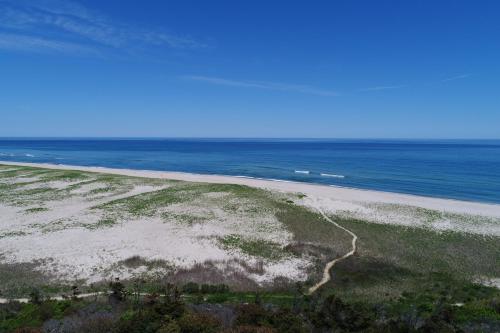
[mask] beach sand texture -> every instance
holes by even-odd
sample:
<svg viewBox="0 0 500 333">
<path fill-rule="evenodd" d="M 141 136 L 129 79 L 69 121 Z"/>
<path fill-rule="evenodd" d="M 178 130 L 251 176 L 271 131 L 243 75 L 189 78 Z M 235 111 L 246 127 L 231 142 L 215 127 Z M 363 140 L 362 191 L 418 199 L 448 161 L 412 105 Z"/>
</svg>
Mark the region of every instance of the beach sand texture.
<svg viewBox="0 0 500 333">
<path fill-rule="evenodd" d="M 335 241 L 324 238 L 323 244 L 331 249 L 315 258 L 302 253 L 290 255 L 289 247 L 305 248 L 311 246 L 306 239 L 297 241 L 297 234 L 280 220 L 277 206 L 289 201 L 305 210 L 300 214 L 311 214 L 320 223 L 331 223 L 330 215 L 363 220 L 379 224 L 392 224 L 438 231 L 458 231 L 475 235 L 500 236 L 500 205 L 479 203 L 293 182 L 216 175 L 43 164 L 0 162 L 0 173 L 17 172 L 19 167 L 41 168 L 2 178 L 2 184 L 7 188 L 12 187 L 0 203 L 0 235 L 1 261 L 5 263 L 36 263 L 37 269 L 57 278 L 67 280 L 82 279 L 88 283 L 95 282 L 114 276 L 127 279 L 145 274 L 167 274 L 182 272 L 181 278 L 187 278 L 192 270 L 215 270 L 224 275 L 239 276 L 240 280 L 245 280 L 245 287 L 269 284 L 282 277 L 295 281 L 306 281 L 318 257 L 325 264 L 354 251 L 354 239 L 345 228 L 337 228 Z M 54 171 L 82 171 L 86 178 L 40 180 L 45 176 L 46 169 L 58 176 Z M 234 193 L 234 188 L 216 184 L 237 184 L 265 190 L 251 195 Z M 37 195 L 56 193 L 43 201 L 33 200 Z M 120 185 L 111 185 L 109 178 L 115 174 Z M 323 281 L 328 280 L 328 269 L 323 272 Z"/>
</svg>

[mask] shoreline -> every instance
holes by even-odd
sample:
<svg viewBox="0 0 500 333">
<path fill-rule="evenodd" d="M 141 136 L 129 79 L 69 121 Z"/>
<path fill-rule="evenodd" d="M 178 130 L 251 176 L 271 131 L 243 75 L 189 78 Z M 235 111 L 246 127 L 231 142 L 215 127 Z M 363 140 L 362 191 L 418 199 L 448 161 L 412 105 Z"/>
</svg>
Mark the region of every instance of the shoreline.
<svg viewBox="0 0 500 333">
<path fill-rule="evenodd" d="M 5 165 L 34 167 L 63 170 L 74 170 L 90 172 L 105 173 L 137 177 L 167 179 L 196 182 L 243 185 L 282 192 L 302 193 L 310 197 L 320 198 L 332 201 L 373 203 L 406 205 L 452 213 L 476 215 L 498 218 L 500 217 L 500 204 L 488 203 L 422 196 L 407 194 L 328 185 L 316 184 L 275 179 L 266 179 L 243 176 L 213 175 L 166 171 L 109 168 L 43 163 L 35 163 L 0 161 L 0 164 Z"/>
</svg>

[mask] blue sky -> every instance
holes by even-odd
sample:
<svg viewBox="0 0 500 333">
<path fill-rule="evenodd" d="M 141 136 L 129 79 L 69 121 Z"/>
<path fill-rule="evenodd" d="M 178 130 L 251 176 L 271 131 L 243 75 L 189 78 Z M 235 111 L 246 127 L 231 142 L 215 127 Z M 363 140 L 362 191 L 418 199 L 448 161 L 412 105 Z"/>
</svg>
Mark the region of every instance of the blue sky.
<svg viewBox="0 0 500 333">
<path fill-rule="evenodd" d="M 265 137 L 365 138 L 500 138 L 500 2 L 494 1 L 188 1 L 0 0 L 0 136 L 42 136 Z"/>
</svg>

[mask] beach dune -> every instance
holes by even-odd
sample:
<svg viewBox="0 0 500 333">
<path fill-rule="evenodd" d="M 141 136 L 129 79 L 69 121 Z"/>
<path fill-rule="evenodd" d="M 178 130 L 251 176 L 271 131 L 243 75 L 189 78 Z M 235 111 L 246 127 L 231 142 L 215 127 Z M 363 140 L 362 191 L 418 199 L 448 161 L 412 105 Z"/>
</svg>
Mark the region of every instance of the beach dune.
<svg viewBox="0 0 500 333">
<path fill-rule="evenodd" d="M 274 180 L 232 176 L 200 174 L 165 171 L 122 169 L 102 167 L 93 167 L 69 165 L 62 165 L 39 163 L 27 163 L 0 161 L 0 164 L 18 166 L 24 166 L 66 170 L 76 170 L 90 172 L 96 172 L 138 177 L 167 179 L 184 181 L 243 185 L 277 191 L 302 193 L 308 197 L 318 198 L 322 208 L 328 211 L 336 211 L 349 210 L 354 207 L 348 203 L 356 202 L 411 206 L 432 210 L 436 210 L 448 213 L 460 214 L 477 215 L 495 218 L 500 218 L 500 204 L 494 204 L 448 199 L 421 196 L 398 193 L 359 189 L 336 186 L 305 183 L 282 180 Z"/>
</svg>

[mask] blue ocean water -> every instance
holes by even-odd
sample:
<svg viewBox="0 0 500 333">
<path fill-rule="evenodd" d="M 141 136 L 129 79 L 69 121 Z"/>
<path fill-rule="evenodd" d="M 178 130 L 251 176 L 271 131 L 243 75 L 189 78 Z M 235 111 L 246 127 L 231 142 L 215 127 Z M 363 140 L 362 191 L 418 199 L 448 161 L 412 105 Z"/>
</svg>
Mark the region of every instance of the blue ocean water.
<svg viewBox="0 0 500 333">
<path fill-rule="evenodd" d="M 500 140 L 449 140 L 445 141 L 385 140 L 341 140 L 241 139 L 0 139 L 0 161 L 38 162 L 73 165 L 191 172 L 195 173 L 235 175 L 315 183 L 465 200 L 500 203 Z"/>
</svg>

